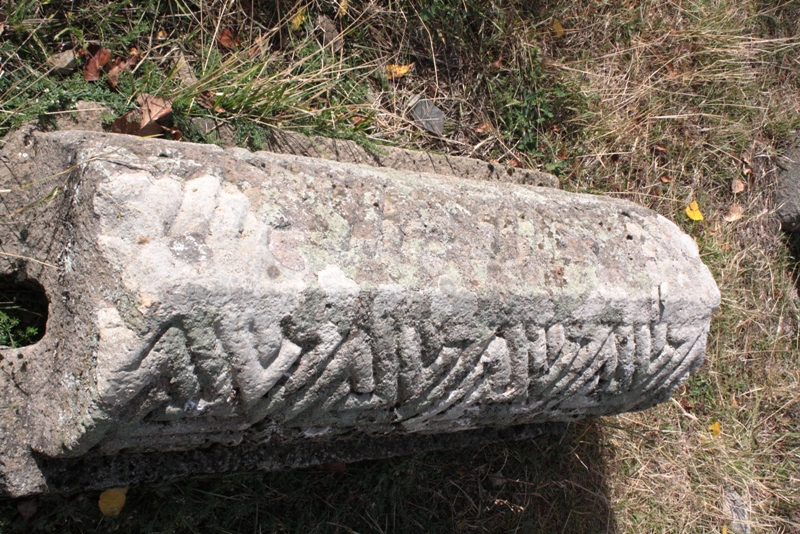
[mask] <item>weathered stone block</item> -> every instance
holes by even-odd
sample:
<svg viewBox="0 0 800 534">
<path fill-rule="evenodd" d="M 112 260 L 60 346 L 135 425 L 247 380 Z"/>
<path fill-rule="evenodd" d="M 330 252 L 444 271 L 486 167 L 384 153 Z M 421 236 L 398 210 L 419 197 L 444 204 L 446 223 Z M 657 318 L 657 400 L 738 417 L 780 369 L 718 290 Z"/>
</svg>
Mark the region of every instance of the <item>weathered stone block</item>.
<svg viewBox="0 0 800 534">
<path fill-rule="evenodd" d="M 338 458 L 352 460 L 441 445 L 446 434 L 469 443 L 483 428 L 492 436 L 535 433 L 530 425 L 644 409 L 664 400 L 702 361 L 710 318 L 720 295 L 693 241 L 665 218 L 626 201 L 520 185 L 464 179 L 293 156 L 81 132 L 33 134 L 2 185 L 8 224 L 2 226 L 0 273 L 42 284 L 50 304 L 44 338 L 29 347 L 0 350 L 1 480 L 5 493 L 20 495 L 86 484 L 93 487 L 203 472 L 304 465 Z"/>
</svg>

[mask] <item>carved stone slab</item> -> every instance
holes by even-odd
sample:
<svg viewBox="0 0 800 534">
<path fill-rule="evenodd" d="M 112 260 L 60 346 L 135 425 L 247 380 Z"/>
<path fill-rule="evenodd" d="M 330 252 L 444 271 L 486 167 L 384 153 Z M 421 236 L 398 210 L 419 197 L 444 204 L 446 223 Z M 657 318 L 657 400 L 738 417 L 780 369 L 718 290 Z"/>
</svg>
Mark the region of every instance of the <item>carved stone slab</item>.
<svg viewBox="0 0 800 534">
<path fill-rule="evenodd" d="M 21 495 L 71 486 L 59 465 L 108 466 L 117 458 L 136 457 L 129 471 L 98 471 L 94 486 L 150 479 L 159 452 L 174 458 L 195 454 L 235 457 L 237 451 L 308 451 L 254 464 L 218 461 L 203 471 L 305 465 L 334 458 L 375 457 L 382 441 L 393 444 L 427 436 L 554 422 L 644 409 L 665 400 L 702 362 L 710 317 L 720 300 L 718 291 L 692 240 L 664 217 L 626 201 L 514 184 L 480 181 L 300 157 L 83 132 L 31 134 L 2 183 L 7 224 L 1 227 L 0 273 L 41 283 L 50 302 L 45 337 L 29 347 L 0 350 L 0 483 L 8 494 Z M 62 473 L 57 484 L 49 473 Z"/>
</svg>

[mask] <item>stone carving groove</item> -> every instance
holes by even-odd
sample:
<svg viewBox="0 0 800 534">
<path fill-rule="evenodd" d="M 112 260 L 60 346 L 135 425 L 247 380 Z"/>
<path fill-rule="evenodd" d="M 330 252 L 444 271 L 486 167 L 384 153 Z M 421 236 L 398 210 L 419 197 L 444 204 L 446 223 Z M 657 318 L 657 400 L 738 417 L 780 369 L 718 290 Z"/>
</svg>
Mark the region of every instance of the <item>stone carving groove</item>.
<svg viewBox="0 0 800 534">
<path fill-rule="evenodd" d="M 485 182 L 304 158 L 116 136 L 73 132 L 35 135 L 36 158 L 16 176 L 60 175 L 63 193 L 52 206 L 32 204 L 31 199 L 50 190 L 0 183 L 9 212 L 17 211 L 30 236 L 25 242 L 0 227 L 7 257 L 0 257 L 0 274 L 36 278 L 51 301 L 46 334 L 36 345 L 17 350 L 0 348 L 0 405 L 24 406 L 14 412 L 0 413 L 0 489 L 15 496 L 47 489 L 50 465 L 111 465 L 112 458 L 171 451 L 230 458 L 222 449 L 284 451 L 296 444 L 306 457 L 274 461 L 286 465 L 312 465 L 341 444 L 343 459 L 360 456 L 347 448 L 374 439 L 432 443 L 430 436 L 571 420 L 644 409 L 664 400 L 702 361 L 711 314 L 720 296 L 692 241 L 672 223 L 650 211 L 624 201 L 511 184 Z"/>
</svg>

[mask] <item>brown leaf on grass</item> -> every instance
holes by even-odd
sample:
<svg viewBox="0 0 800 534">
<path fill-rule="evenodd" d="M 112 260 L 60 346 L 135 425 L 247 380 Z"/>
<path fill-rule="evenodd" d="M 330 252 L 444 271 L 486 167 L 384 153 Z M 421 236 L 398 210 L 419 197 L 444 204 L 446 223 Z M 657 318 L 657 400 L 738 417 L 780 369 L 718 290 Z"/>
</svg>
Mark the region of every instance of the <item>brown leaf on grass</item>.
<svg viewBox="0 0 800 534">
<path fill-rule="evenodd" d="M 96 81 L 100 79 L 103 67 L 107 64 L 111 56 L 111 51 L 99 45 L 93 44 L 89 46 L 86 52 L 86 56 L 88 59 L 83 70 L 85 81 Z"/>
<path fill-rule="evenodd" d="M 142 93 L 137 98 L 137 104 L 140 106 L 142 119 L 141 120 L 143 127 L 147 126 L 149 123 L 154 122 L 169 115 L 172 110 L 171 105 L 171 101 L 164 98 Z"/>
<path fill-rule="evenodd" d="M 181 141 L 182 139 L 182 132 L 178 129 L 174 127 L 169 127 L 163 126 L 163 130 L 167 132 L 172 140 L 177 141 Z"/>
<path fill-rule="evenodd" d="M 162 135 L 165 131 L 170 134 L 173 139 L 178 140 L 183 137 L 178 129 L 161 126 L 157 121 L 168 116 L 172 112 L 171 101 L 164 98 L 146 94 L 140 94 L 137 99 L 140 109 L 128 112 L 114 121 L 111 125 L 111 132 L 146 137 Z"/>
<path fill-rule="evenodd" d="M 476 133 L 484 135 L 492 132 L 493 131 L 493 127 L 490 121 L 485 121 L 477 127 L 476 128 Z"/>
<path fill-rule="evenodd" d="M 668 149 L 663 146 L 657 144 L 653 146 L 653 148 L 654 152 L 658 154 L 665 155 L 667 154 L 667 150 Z"/>
<path fill-rule="evenodd" d="M 339 52 L 343 47 L 344 41 L 335 23 L 328 17 L 324 15 L 319 15 L 317 18 L 317 27 L 321 29 L 322 35 L 323 46 L 331 45 L 331 50 L 335 53 Z"/>
<path fill-rule="evenodd" d="M 520 163 L 518 159 L 514 158 L 510 158 L 507 163 L 510 167 L 512 167 L 516 168 L 520 166 Z"/>
<path fill-rule="evenodd" d="M 553 19 L 552 28 L 557 39 L 564 37 L 565 31 L 559 19 Z"/>
<path fill-rule="evenodd" d="M 672 182 L 672 178 L 668 175 L 664 174 L 666 175 L 659 176 L 661 177 L 659 178 L 662 183 L 668 183 Z"/>
<path fill-rule="evenodd" d="M 728 212 L 723 218 L 726 222 L 734 222 L 742 218 L 744 214 L 744 209 L 738 204 L 733 204 L 730 208 Z"/>
<path fill-rule="evenodd" d="M 503 68 L 503 61 L 502 57 L 501 57 L 491 62 L 491 68 L 494 70 L 499 70 Z"/>
<path fill-rule="evenodd" d="M 159 40 L 163 40 L 167 39 L 168 35 L 166 31 L 163 29 L 159 29 L 156 35 L 156 39 Z"/>
<path fill-rule="evenodd" d="M 366 118 L 361 116 L 356 115 L 351 117 L 351 121 L 354 126 L 358 126 L 366 121 Z"/>
<path fill-rule="evenodd" d="M 414 64 L 410 63 L 406 65 L 390 64 L 385 65 L 385 71 L 386 75 L 389 80 L 395 80 L 403 77 L 410 71 Z"/>
<path fill-rule="evenodd" d="M 743 181 L 738 179 L 734 179 L 732 182 L 732 192 L 735 194 L 740 193 L 745 191 L 747 187 L 747 184 Z"/>
<path fill-rule="evenodd" d="M 111 123 L 110 130 L 112 133 L 116 133 L 130 135 L 137 135 L 141 128 L 140 115 L 138 111 L 129 111 Z"/>
<path fill-rule="evenodd" d="M 217 37 L 217 41 L 220 46 L 227 49 L 232 50 L 236 48 L 242 44 L 241 39 L 236 32 L 228 28 L 224 28 L 226 29 L 221 30 Z"/>
<path fill-rule="evenodd" d="M 141 54 L 137 48 L 132 47 L 127 58 L 117 57 L 111 62 L 111 67 L 108 72 L 107 82 L 112 89 L 118 89 L 119 76 L 122 71 L 127 68 L 135 65 L 141 60 Z"/>
<path fill-rule="evenodd" d="M 206 109 L 212 109 L 218 113 L 224 113 L 225 109 L 220 106 L 215 104 L 216 100 L 216 96 L 212 92 L 207 90 L 202 92 L 197 95 L 197 101 L 200 106 Z"/>
</svg>

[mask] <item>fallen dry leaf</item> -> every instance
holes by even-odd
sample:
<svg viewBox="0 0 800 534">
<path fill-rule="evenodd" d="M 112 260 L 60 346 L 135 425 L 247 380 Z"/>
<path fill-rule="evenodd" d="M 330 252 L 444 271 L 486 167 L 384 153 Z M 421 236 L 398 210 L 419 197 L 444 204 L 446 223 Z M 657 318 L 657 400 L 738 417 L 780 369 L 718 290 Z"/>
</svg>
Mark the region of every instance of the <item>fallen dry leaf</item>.
<svg viewBox="0 0 800 534">
<path fill-rule="evenodd" d="M 135 111 L 129 111 L 111 123 L 110 130 L 112 133 L 116 133 L 130 135 L 136 135 L 141 128 L 140 114 Z"/>
<path fill-rule="evenodd" d="M 717 421 L 713 423 L 708 427 L 709 431 L 711 431 L 715 437 L 719 436 L 721 433 L 721 422 Z"/>
<path fill-rule="evenodd" d="M 476 133 L 484 135 L 487 134 L 491 133 L 493 131 L 493 127 L 490 121 L 485 121 L 477 127 L 476 128 Z"/>
<path fill-rule="evenodd" d="M 347 13 L 349 5 L 349 1 L 347 0 L 339 0 L 339 5 L 337 13 L 337 17 L 340 17 L 338 18 L 344 17 Z"/>
<path fill-rule="evenodd" d="M 167 132 L 172 140 L 177 141 L 182 141 L 182 133 L 178 128 L 172 127 L 162 126 L 163 130 Z"/>
<path fill-rule="evenodd" d="M 236 32 L 229 28 L 224 28 L 226 29 L 221 30 L 217 37 L 217 41 L 220 46 L 227 49 L 232 50 L 240 46 L 242 42 L 241 39 Z"/>
<path fill-rule="evenodd" d="M 103 67 L 107 64 L 111 56 L 111 51 L 99 45 L 91 44 L 85 53 L 88 58 L 83 70 L 85 81 L 96 81 L 100 79 Z"/>
<path fill-rule="evenodd" d="M 732 182 L 732 192 L 735 194 L 740 193 L 745 191 L 747 187 L 746 183 L 743 181 L 738 179 L 734 179 Z"/>
<path fill-rule="evenodd" d="M 126 495 L 128 491 L 127 487 L 123 488 L 116 488 L 107 490 L 102 492 L 99 497 L 98 504 L 102 514 L 108 517 L 117 517 L 120 513 L 126 501 Z"/>
<path fill-rule="evenodd" d="M 728 212 L 723 218 L 726 222 L 733 222 L 738 220 L 742 218 L 744 214 L 744 209 L 738 204 L 733 204 L 730 208 Z"/>
<path fill-rule="evenodd" d="M 385 71 L 386 75 L 389 80 L 395 80 L 403 77 L 410 71 L 414 64 L 410 63 L 406 65 L 390 64 L 385 65 Z"/>
<path fill-rule="evenodd" d="M 668 183 L 672 182 L 672 178 L 668 175 L 664 174 L 666 175 L 659 176 L 661 177 L 659 178 L 662 183 Z"/>
<path fill-rule="evenodd" d="M 331 49 L 334 53 L 338 53 L 343 47 L 344 41 L 335 23 L 328 17 L 324 15 L 319 15 L 317 18 L 317 27 L 322 30 L 322 34 L 323 46 L 331 45 Z"/>
<path fill-rule="evenodd" d="M 697 201 L 693 201 L 686 209 L 685 211 L 687 215 L 691 220 L 696 221 L 703 221 L 704 219 L 699 207 Z"/>
<path fill-rule="evenodd" d="M 118 89 L 119 76 L 122 71 L 127 68 L 136 65 L 141 59 L 141 54 L 137 48 L 134 47 L 130 49 L 128 58 L 116 57 L 111 63 L 111 67 L 108 72 L 107 81 L 109 85 L 112 89 Z"/>
<path fill-rule="evenodd" d="M 366 121 L 366 118 L 361 116 L 356 115 L 352 117 L 351 116 L 351 121 L 354 126 L 358 126 Z"/>
<path fill-rule="evenodd" d="M 220 106 L 215 104 L 216 100 L 216 96 L 210 91 L 203 91 L 197 95 L 197 101 L 199 105 L 206 109 L 212 109 L 218 113 L 224 113 L 225 109 Z"/>
<path fill-rule="evenodd" d="M 657 144 L 653 146 L 653 150 L 657 153 L 661 155 L 666 155 L 668 151 L 666 147 Z"/>
<path fill-rule="evenodd" d="M 507 163 L 510 167 L 514 167 L 515 168 L 519 167 L 520 163 L 516 158 L 510 158 Z"/>
<path fill-rule="evenodd" d="M 291 30 L 296 31 L 302 26 L 306 19 L 307 11 L 307 6 L 302 6 L 292 18 L 290 21 L 290 26 Z"/>
<path fill-rule="evenodd" d="M 143 127 L 147 126 L 149 123 L 154 122 L 169 115 L 172 112 L 171 101 L 164 98 L 142 93 L 137 98 L 137 103 L 141 109 L 141 120 Z"/>
<path fill-rule="evenodd" d="M 167 39 L 168 34 L 167 33 L 164 29 L 160 29 L 156 34 L 156 39 L 159 40 L 163 40 Z"/>
<path fill-rule="evenodd" d="M 503 68 L 503 61 L 502 57 L 500 57 L 492 62 L 491 64 L 491 68 L 495 70 L 498 70 Z"/>
<path fill-rule="evenodd" d="M 552 28 L 557 39 L 559 39 L 563 37 L 565 33 L 565 31 L 561 23 L 558 19 L 554 19 L 552 24 Z"/>
</svg>

